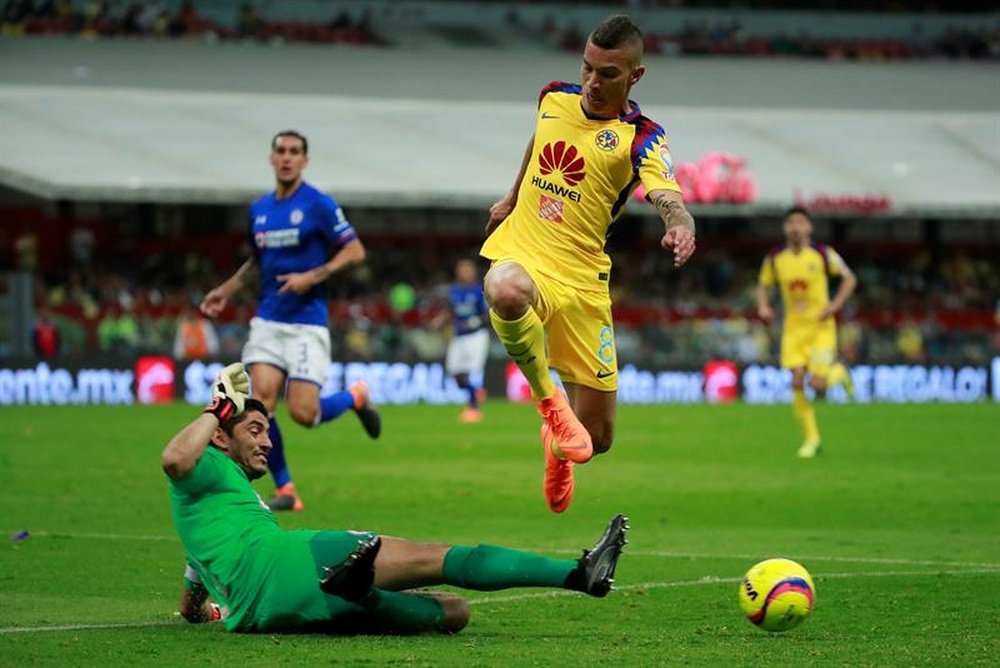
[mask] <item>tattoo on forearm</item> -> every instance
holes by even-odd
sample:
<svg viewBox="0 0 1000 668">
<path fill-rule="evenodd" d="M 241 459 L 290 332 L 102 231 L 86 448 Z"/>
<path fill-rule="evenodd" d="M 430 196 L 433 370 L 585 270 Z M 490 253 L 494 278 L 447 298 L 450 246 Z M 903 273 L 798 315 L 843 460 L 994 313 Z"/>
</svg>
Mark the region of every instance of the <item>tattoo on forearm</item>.
<svg viewBox="0 0 1000 668">
<path fill-rule="evenodd" d="M 662 219 L 666 224 L 668 230 L 677 227 L 686 227 L 695 233 L 695 223 L 693 218 L 681 203 L 664 195 L 660 195 L 652 202 Z"/>
</svg>

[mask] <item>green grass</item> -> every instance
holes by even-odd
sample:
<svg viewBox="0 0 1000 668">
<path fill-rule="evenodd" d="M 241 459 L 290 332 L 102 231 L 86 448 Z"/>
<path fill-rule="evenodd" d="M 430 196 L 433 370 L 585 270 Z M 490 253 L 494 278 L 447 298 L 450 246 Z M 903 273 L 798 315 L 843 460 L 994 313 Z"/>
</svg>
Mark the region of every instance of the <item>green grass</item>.
<svg viewBox="0 0 1000 668">
<path fill-rule="evenodd" d="M 185 406 L 116 408 L 0 408 L 0 489 L 4 490 L 0 528 L 8 535 L 23 529 L 32 532 L 27 540 L 0 543 L 0 656 L 4 665 L 316 665 L 320 664 L 513 665 L 581 664 L 731 666 L 783 665 L 993 665 L 1000 654 L 1000 406 L 823 406 L 819 412 L 827 451 L 816 461 L 796 460 L 797 432 L 787 406 L 622 407 L 616 446 L 610 454 L 578 470 L 577 500 L 564 516 L 550 515 L 540 494 L 541 456 L 532 408 L 490 402 L 483 424 L 459 425 L 456 407 L 386 407 L 383 439 L 367 442 L 352 416 L 314 431 L 285 426 L 290 462 L 307 507 L 304 513 L 280 518 L 286 527 L 363 528 L 422 540 L 499 543 L 565 556 L 593 542 L 610 516 L 620 510 L 631 516 L 631 542 L 618 570 L 619 590 L 603 600 L 522 590 L 493 594 L 471 593 L 473 620 L 457 637 L 350 638 L 301 635 L 257 636 L 226 634 L 219 625 L 187 626 L 172 615 L 181 586 L 182 550 L 174 535 L 158 457 L 162 445 L 195 411 Z M 797 559 L 811 571 L 817 584 L 817 608 L 803 626 L 787 634 L 769 635 L 753 627 L 738 612 L 735 579 L 760 558 L 779 555 Z M 134 624 L 134 626 L 8 632 L 13 627 Z"/>
</svg>

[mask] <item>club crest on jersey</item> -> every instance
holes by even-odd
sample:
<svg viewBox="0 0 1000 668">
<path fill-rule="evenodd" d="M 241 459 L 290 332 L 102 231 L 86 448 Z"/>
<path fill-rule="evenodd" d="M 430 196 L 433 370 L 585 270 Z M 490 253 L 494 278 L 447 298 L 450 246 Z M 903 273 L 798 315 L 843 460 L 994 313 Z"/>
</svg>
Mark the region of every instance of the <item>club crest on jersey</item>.
<svg viewBox="0 0 1000 668">
<path fill-rule="evenodd" d="M 575 146 L 571 145 L 567 146 L 565 141 L 545 144 L 538 156 L 539 170 L 543 176 L 548 175 L 555 171 L 559 171 L 565 183 L 569 186 L 576 186 L 585 176 L 585 161 Z"/>
<path fill-rule="evenodd" d="M 303 212 L 299 209 L 294 209 L 290 215 L 290 223 L 297 225 L 301 223 L 304 217 Z"/>
<path fill-rule="evenodd" d="M 564 205 L 563 201 L 558 199 L 549 197 L 544 195 L 540 195 L 539 204 L 539 209 L 538 214 L 541 219 L 557 223 L 563 223 L 563 209 Z"/>
<path fill-rule="evenodd" d="M 613 130 L 605 129 L 597 133 L 595 137 L 595 143 L 598 148 L 606 152 L 610 152 L 617 148 L 619 141 L 618 135 Z"/>
<path fill-rule="evenodd" d="M 674 180 L 674 170 L 672 158 L 667 144 L 662 144 L 659 149 L 659 155 L 664 167 L 663 176 L 669 180 Z"/>
</svg>

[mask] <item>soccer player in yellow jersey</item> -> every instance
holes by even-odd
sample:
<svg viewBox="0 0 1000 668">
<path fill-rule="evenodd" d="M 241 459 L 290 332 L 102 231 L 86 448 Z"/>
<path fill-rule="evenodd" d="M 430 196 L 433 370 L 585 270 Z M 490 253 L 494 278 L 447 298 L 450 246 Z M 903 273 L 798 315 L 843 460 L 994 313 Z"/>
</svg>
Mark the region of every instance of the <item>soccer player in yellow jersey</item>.
<svg viewBox="0 0 1000 668">
<path fill-rule="evenodd" d="M 808 372 L 810 386 L 821 396 L 832 386 L 842 383 L 850 388 L 850 377 L 844 365 L 836 362 L 836 314 L 855 289 L 857 282 L 853 273 L 832 247 L 811 243 L 812 225 L 808 212 L 796 206 L 785 214 L 783 226 L 786 243 L 772 250 L 764 260 L 760 270 L 757 291 L 759 316 L 768 323 L 775 315 L 768 299 L 772 286 L 779 285 L 784 307 L 784 318 L 781 343 L 781 367 L 792 370 L 793 408 L 803 432 L 804 440 L 798 451 L 799 457 L 814 457 L 820 449 L 820 436 L 813 407 L 804 393 L 805 377 Z M 840 277 L 840 284 L 832 301 L 829 296 L 829 277 Z"/>
<path fill-rule="evenodd" d="M 491 207 L 482 254 L 493 262 L 483 284 L 491 307 L 490 318 L 498 337 L 526 377 L 543 419 L 541 434 L 546 461 L 543 489 L 551 511 L 562 512 L 569 506 L 574 489 L 573 466 L 611 448 L 616 413 L 617 365 L 608 281 L 612 262 L 603 250 L 608 230 L 639 183 L 666 225 L 661 247 L 672 253 L 675 267 L 685 264 L 695 250 L 695 222 L 685 208 L 663 128 L 641 114 L 638 104 L 629 99 L 629 91 L 644 76 L 642 32 L 627 16 L 618 15 L 605 20 L 589 36 L 583 55 L 580 84 L 553 82 L 542 89 L 536 115 L 536 131 L 528 143 L 513 189 Z M 550 366 L 558 372 L 570 396 L 558 392 L 549 373 Z"/>
</svg>

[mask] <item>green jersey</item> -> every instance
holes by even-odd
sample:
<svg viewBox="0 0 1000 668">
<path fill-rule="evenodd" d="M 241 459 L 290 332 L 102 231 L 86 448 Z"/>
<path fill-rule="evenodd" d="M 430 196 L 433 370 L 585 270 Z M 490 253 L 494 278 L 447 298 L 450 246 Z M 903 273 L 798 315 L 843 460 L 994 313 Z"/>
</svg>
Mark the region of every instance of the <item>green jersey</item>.
<svg viewBox="0 0 1000 668">
<path fill-rule="evenodd" d="M 209 592 L 218 603 L 230 608 L 226 626 L 231 629 L 242 627 L 245 618 L 252 618 L 264 584 L 258 548 L 273 541 L 281 531 L 274 515 L 252 487 L 244 471 L 222 451 L 209 445 L 191 473 L 179 480 L 170 479 L 171 506 L 177 532 L 185 549 L 187 559 L 199 574 Z"/>
</svg>

